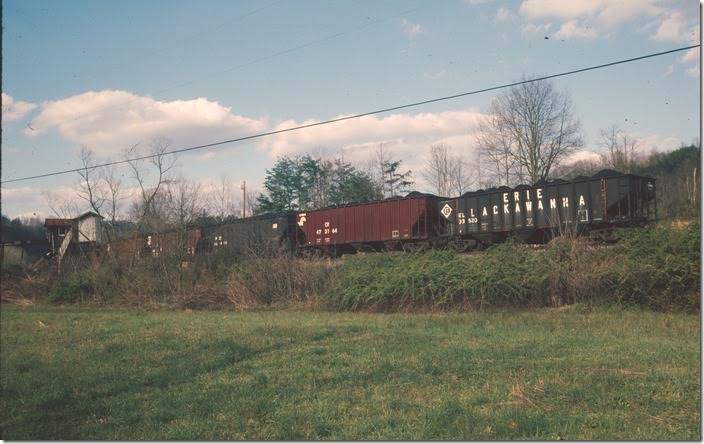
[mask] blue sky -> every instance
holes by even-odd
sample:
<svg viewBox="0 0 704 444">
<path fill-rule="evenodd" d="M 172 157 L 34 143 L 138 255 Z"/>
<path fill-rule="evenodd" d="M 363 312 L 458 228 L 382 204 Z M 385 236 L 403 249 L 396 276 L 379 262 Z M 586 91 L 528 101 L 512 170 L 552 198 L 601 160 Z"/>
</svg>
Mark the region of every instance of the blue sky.
<svg viewBox="0 0 704 444">
<path fill-rule="evenodd" d="M 175 148 L 236 137 L 267 130 L 515 81 L 525 75 L 547 74 L 699 43 L 699 4 L 695 1 L 613 0 L 530 0 L 507 2 L 485 0 L 397 1 L 305 1 L 277 0 L 247 1 L 54 1 L 3 1 L 3 91 L 2 178 L 7 179 L 78 166 L 78 148 L 85 144 L 103 159 L 117 159 L 123 149 L 135 143 L 146 146 L 152 137 L 167 137 Z M 235 182 L 245 179 L 256 189 L 277 155 L 313 152 L 344 153 L 346 159 L 361 165 L 379 143 L 385 142 L 393 154 L 418 173 L 431 143 L 446 142 L 459 154 L 472 156 L 476 125 L 495 93 L 488 93 L 337 125 L 180 156 L 180 173 L 208 188 L 225 175 Z M 615 123 L 641 140 L 641 149 L 667 151 L 699 136 L 699 50 L 558 79 L 556 85 L 571 95 L 586 136 L 583 158 L 596 153 L 599 130 Z M 2 212 L 10 215 L 47 214 L 46 190 L 73 200 L 77 176 L 70 175 L 3 185 Z M 418 188 L 426 187 L 417 173 Z"/>
</svg>

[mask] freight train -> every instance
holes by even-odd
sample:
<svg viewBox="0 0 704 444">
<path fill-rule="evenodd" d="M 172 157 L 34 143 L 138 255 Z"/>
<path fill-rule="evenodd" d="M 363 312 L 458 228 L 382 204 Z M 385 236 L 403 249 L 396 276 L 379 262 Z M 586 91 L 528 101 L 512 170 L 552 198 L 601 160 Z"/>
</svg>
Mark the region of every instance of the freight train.
<svg viewBox="0 0 704 444">
<path fill-rule="evenodd" d="M 223 251 L 235 254 L 262 254 L 273 251 L 291 251 L 304 255 L 337 255 L 362 251 L 420 251 L 431 248 L 448 248 L 465 251 L 505 241 L 510 238 L 527 243 L 542 243 L 567 230 L 606 239 L 606 235 L 615 228 L 644 225 L 656 219 L 655 179 L 647 177 L 604 170 L 590 177 L 578 177 L 570 181 L 560 180 L 542 181 L 531 186 L 501 187 L 474 191 L 452 198 L 414 192 L 406 196 L 371 202 L 342 205 L 307 211 L 267 214 L 241 219 L 228 223 L 153 234 L 145 237 L 137 255 L 185 254 L 191 256 Z M 128 244 L 134 249 L 135 239 L 116 241 Z M 121 249 L 119 245 L 114 245 L 115 252 Z"/>
</svg>

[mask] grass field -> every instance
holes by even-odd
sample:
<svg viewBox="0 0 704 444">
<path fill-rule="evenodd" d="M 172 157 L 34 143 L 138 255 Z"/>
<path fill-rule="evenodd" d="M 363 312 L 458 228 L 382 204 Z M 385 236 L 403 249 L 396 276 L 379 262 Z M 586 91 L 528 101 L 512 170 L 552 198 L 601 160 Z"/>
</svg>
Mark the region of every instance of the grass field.
<svg viewBox="0 0 704 444">
<path fill-rule="evenodd" d="M 339 314 L 297 311 L 223 312 L 161 312 L 35 307 L 22 309 L 3 305 L 1 316 L 1 368 L 2 400 L 0 419 L 3 439 L 315 439 L 661 439 L 700 440 L 700 377 L 699 316 L 635 310 L 570 308 L 562 310 L 452 314 Z"/>
</svg>

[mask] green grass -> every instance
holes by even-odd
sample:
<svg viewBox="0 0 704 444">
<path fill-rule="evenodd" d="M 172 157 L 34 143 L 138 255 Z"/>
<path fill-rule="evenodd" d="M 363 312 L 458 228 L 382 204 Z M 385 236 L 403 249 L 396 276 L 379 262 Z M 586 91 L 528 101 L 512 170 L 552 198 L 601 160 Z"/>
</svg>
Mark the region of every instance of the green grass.
<svg viewBox="0 0 704 444">
<path fill-rule="evenodd" d="M 104 309 L 31 307 L 25 309 L 3 306 L 1 316 L 1 398 L 0 421 L 3 439 L 391 439 L 700 439 L 699 315 L 634 310 L 572 308 L 456 314 L 382 314 L 275 311 L 244 312 L 157 312 Z"/>
</svg>

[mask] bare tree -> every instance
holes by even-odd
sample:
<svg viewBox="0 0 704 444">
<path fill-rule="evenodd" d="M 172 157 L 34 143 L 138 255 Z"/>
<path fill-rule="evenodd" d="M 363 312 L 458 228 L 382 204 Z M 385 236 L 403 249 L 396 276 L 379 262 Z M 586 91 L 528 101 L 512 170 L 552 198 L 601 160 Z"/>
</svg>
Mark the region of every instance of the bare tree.
<svg viewBox="0 0 704 444">
<path fill-rule="evenodd" d="M 422 176 L 432 185 L 436 194 L 442 196 L 448 196 L 452 194 L 461 194 L 468 190 L 472 182 L 470 169 L 468 163 L 459 156 L 452 154 L 451 146 L 441 143 L 431 146 Z"/>
<path fill-rule="evenodd" d="M 80 155 L 82 166 L 78 173 L 80 177 L 77 193 L 79 197 L 87 202 L 91 210 L 102 216 L 101 210 L 106 201 L 101 181 L 100 172 L 95 166 L 96 165 L 94 154 L 86 145 L 81 146 Z"/>
<path fill-rule="evenodd" d="M 512 168 L 517 177 L 525 174 L 531 182 L 548 178 L 552 169 L 583 144 L 580 132 L 580 125 L 569 97 L 566 93 L 558 92 L 550 81 L 534 81 L 512 87 L 509 91 L 496 97 L 491 104 L 488 117 L 480 126 L 479 144 L 486 154 L 494 153 L 494 157 L 488 156 L 495 162 L 501 162 L 497 168 L 502 174 L 502 179 L 508 179 Z"/>
<path fill-rule="evenodd" d="M 236 191 L 232 182 L 226 175 L 222 175 L 215 189 L 210 194 L 209 198 L 210 204 L 210 208 L 220 220 L 222 220 L 229 216 L 239 215 L 240 211 L 236 202 Z"/>
<path fill-rule="evenodd" d="M 381 191 L 382 196 L 387 197 L 392 197 L 407 192 L 414 183 L 412 171 L 408 170 L 404 172 L 401 169 L 402 160 L 393 160 L 385 149 L 384 143 L 380 143 L 375 151 L 373 159 L 369 163 L 369 174 L 371 179 L 378 187 Z"/>
<path fill-rule="evenodd" d="M 198 216 L 202 214 L 205 208 L 201 196 L 201 191 L 200 184 L 188 180 L 181 175 L 167 183 L 164 189 L 166 215 L 171 225 L 180 228 L 184 228 L 195 220 Z"/>
<path fill-rule="evenodd" d="M 253 189 L 246 191 L 246 213 L 249 215 L 253 215 L 257 213 L 257 197 L 261 194 L 260 190 Z"/>
<path fill-rule="evenodd" d="M 446 144 L 441 143 L 430 146 L 429 153 L 425 163 L 425 168 L 421 174 L 424 179 L 432 185 L 437 195 L 444 196 L 449 196 L 454 166 L 454 157 L 450 151 L 450 146 Z"/>
<path fill-rule="evenodd" d="M 66 196 L 63 196 L 53 191 L 46 190 L 42 193 L 49 208 L 55 217 L 64 219 L 77 217 L 80 210 L 76 202 L 76 200 Z"/>
<path fill-rule="evenodd" d="M 139 187 L 139 200 L 135 206 L 137 222 L 144 228 L 149 228 L 158 223 L 160 217 L 157 199 L 164 185 L 169 182 L 171 171 L 176 167 L 176 160 L 175 156 L 167 153 L 170 142 L 162 137 L 151 140 L 149 154 L 149 159 L 127 160 L 133 178 Z M 130 159 L 136 157 L 141 157 L 138 145 L 134 145 L 125 151 L 125 158 Z M 153 169 L 155 178 L 151 178 Z"/>
<path fill-rule="evenodd" d="M 105 206 L 106 204 L 105 214 L 111 226 L 114 226 L 121 206 L 121 202 L 125 199 L 123 188 L 123 182 L 114 165 L 102 168 L 101 175 L 101 179 L 104 189 Z"/>
<path fill-rule="evenodd" d="M 479 154 L 490 168 L 488 176 L 489 183 L 508 185 L 512 184 L 516 178 L 519 165 L 516 155 L 514 143 L 509 130 L 504 126 L 499 115 L 491 114 L 479 123 L 479 132 L 476 140 L 479 147 Z"/>
<path fill-rule="evenodd" d="M 639 141 L 635 138 L 627 134 L 615 124 L 607 129 L 601 131 L 601 135 L 600 146 L 605 150 L 601 155 L 603 164 L 610 168 L 623 172 L 632 172 L 633 168 L 637 163 L 637 153 L 639 146 Z"/>
<path fill-rule="evenodd" d="M 454 160 L 454 164 L 451 170 L 449 191 L 453 195 L 461 195 L 470 189 L 476 182 L 472 173 L 473 169 L 469 162 L 457 156 Z"/>
</svg>

